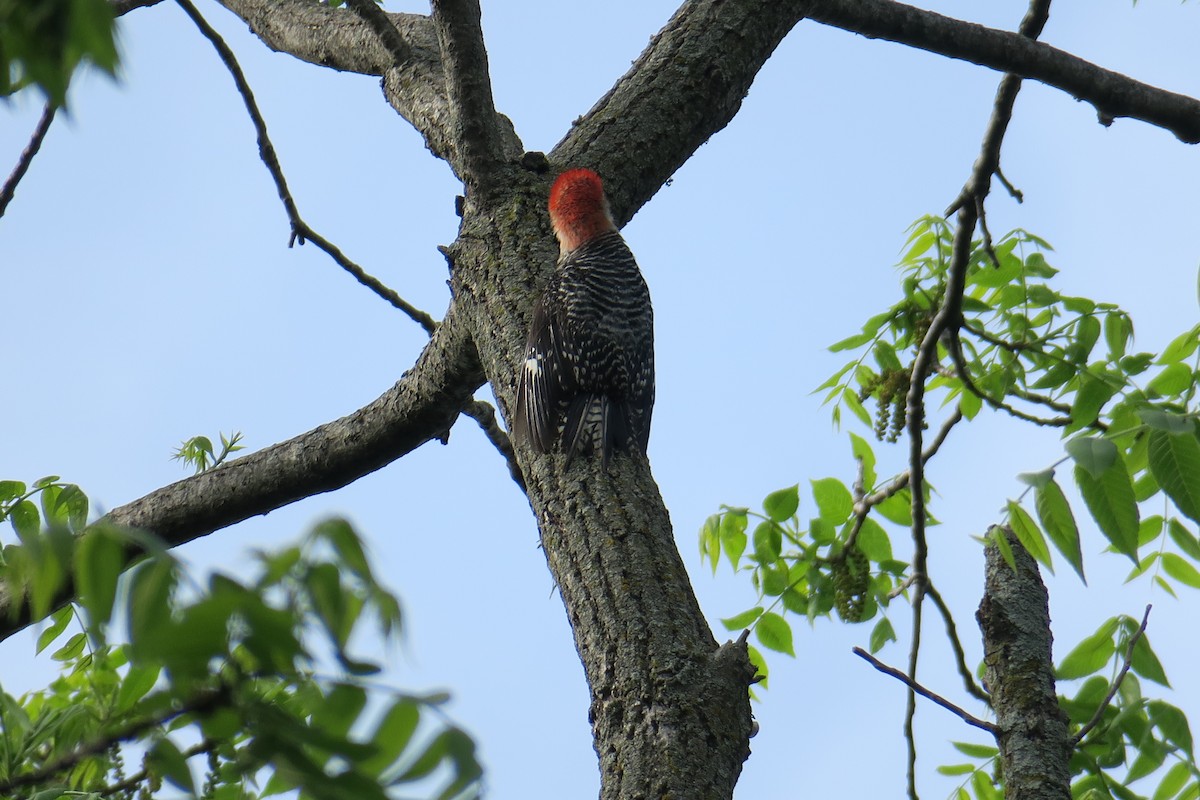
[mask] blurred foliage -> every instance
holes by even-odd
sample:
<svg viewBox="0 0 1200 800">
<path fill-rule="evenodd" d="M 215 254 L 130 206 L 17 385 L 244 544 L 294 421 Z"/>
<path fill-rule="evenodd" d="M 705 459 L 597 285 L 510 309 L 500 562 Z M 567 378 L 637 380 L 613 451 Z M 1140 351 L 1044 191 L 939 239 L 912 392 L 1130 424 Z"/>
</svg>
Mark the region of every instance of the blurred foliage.
<svg viewBox="0 0 1200 800">
<path fill-rule="evenodd" d="M 8 520 L 18 539 L 4 546 L 0 580 L 11 592 L 10 614 L 15 618 L 23 603 L 36 619 L 45 619 L 36 650 L 50 648 L 62 671 L 46 689 L 14 697 L 0 690 L 0 796 L 16 798 L 111 797 L 147 799 L 160 796 L 239 800 L 292 792 L 301 799 L 390 798 L 414 790 L 445 799 L 478 797 L 481 771 L 471 739 L 444 716 L 445 694 L 415 695 L 374 684 L 380 665 L 352 652 L 355 636 L 390 645 L 400 632 L 401 612 L 395 596 L 377 581 L 358 535 L 346 521 L 332 518 L 315 526 L 300 543 L 272 553 L 253 553 L 254 577 L 244 580 L 217 572 L 200 585 L 155 539 L 100 522 L 87 525 L 88 501 L 82 490 L 51 475 L 28 486 L 20 481 L 0 481 L 0 522 Z M 55 608 L 57 600 L 72 584 L 79 602 Z M 134 568 L 122 574 L 131 553 L 144 553 Z"/>
<path fill-rule="evenodd" d="M 82 63 L 88 62 L 115 77 L 118 60 L 113 9 L 108 0 L 0 0 L 0 97 L 8 96 L 28 86 L 37 85 L 54 106 L 66 106 L 68 86 L 75 71 Z"/>
<path fill-rule="evenodd" d="M 1200 435 L 1196 400 L 1200 362 L 1200 324 L 1179 333 L 1160 353 L 1134 352 L 1134 321 L 1117 305 L 1064 294 L 1051 286 L 1057 271 L 1046 259 L 1052 248 L 1035 235 L 1017 229 L 994 243 L 972 242 L 957 335 L 942 335 L 925 389 L 925 419 L 940 402 L 970 422 L 986 407 L 1033 425 L 1061 429 L 1065 454 L 1057 462 L 1017 476 L 1027 489 L 1007 502 L 999 520 L 984 520 L 980 542 L 995 543 L 1013 564 L 1001 526 L 1009 526 L 1027 551 L 1045 568 L 1053 570 L 1055 552 L 1085 581 L 1079 517 L 1086 514 L 1103 538 L 1106 551 L 1128 558 L 1134 566 L 1128 580 L 1147 579 L 1174 597 L 1179 589 L 1200 589 Z M 767 494 L 760 511 L 725 505 L 700 530 L 700 551 L 716 571 L 722 554 L 736 572 L 746 572 L 760 599 L 754 607 L 722 621 L 732 630 L 752 628 L 764 648 L 794 655 L 795 643 L 789 615 L 875 623 L 866 637 L 873 653 L 897 637 L 886 615 L 891 600 L 909 595 L 910 565 L 893 557 L 894 536 L 912 526 L 909 473 L 880 477 L 870 440 L 851 431 L 850 443 L 858 474 L 851 480 L 829 477 L 809 482 L 815 513 L 801 515 L 799 485 Z M 1163 667 L 1134 619 L 1110 619 L 1062 660 L 1059 679 L 1083 681 L 1074 695 L 1061 700 L 1075 731 L 1100 715 L 1071 760 L 1075 798 L 1143 798 L 1130 785 L 1154 775 L 1153 800 L 1198 800 L 1200 783 L 1187 716 L 1171 704 L 1142 696 L 1141 679 L 1169 686 Z M 908 394 L 916 353 L 946 295 L 954 231 L 941 217 L 926 217 L 913 224 L 900 261 L 901 299 L 829 349 L 857 354 L 819 387 L 839 424 L 843 409 L 881 441 L 894 442 L 906 431 Z M 995 772 L 996 747 L 963 743 L 955 746 L 975 762 L 942 767 L 943 774 L 966 776 L 955 797 L 1001 798 L 1002 782 Z M 751 654 L 765 676 L 765 659 L 756 649 Z M 927 509 L 933 494 L 927 482 L 921 489 Z M 1066 489 L 1057 472 L 1068 465 Z M 1129 650 L 1129 671 L 1121 671 Z"/>
</svg>

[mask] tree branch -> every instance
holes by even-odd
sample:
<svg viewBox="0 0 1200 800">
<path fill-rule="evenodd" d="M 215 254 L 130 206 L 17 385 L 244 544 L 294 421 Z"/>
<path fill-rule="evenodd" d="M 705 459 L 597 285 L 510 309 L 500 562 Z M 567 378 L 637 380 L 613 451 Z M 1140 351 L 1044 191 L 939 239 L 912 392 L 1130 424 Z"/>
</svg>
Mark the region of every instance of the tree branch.
<svg viewBox="0 0 1200 800">
<path fill-rule="evenodd" d="M 300 218 L 297 206 L 290 192 L 276 152 L 267 132 L 266 124 L 249 85 L 234 54 L 219 34 L 212 28 L 189 0 L 177 0 L 178 4 L 213 46 L 233 79 L 256 131 L 260 157 L 270 173 L 292 228 L 292 242 L 298 241 L 301 245 L 309 239 L 361 283 L 422 326 L 428 333 L 432 333 L 437 324 L 428 314 L 412 306 L 395 292 L 346 257 L 340 249 L 318 234 Z"/>
<path fill-rule="evenodd" d="M 923 696 L 951 712 L 968 724 L 994 735 L 998 732 L 995 725 L 979 719 L 963 709 L 911 679 L 903 672 L 885 664 L 874 657 L 860 647 L 854 647 L 853 652 L 868 662 L 876 669 L 901 681 L 914 692 Z"/>
<path fill-rule="evenodd" d="M 1095 714 L 1080 729 L 1072 739 L 1072 745 L 1077 747 L 1080 743 L 1099 723 L 1102 719 L 1105 711 L 1113 700 L 1132 664 L 1133 652 L 1138 641 L 1144 634 L 1148 624 L 1148 620 L 1152 605 L 1147 605 L 1140 625 L 1128 641 L 1122 667 L 1109 689 L 1104 699 L 1097 708 Z"/>
<path fill-rule="evenodd" d="M 304 498 L 341 487 L 388 464 L 431 439 L 443 438 L 484 378 L 463 319 L 452 307 L 413 367 L 396 385 L 370 404 L 349 415 L 301 435 L 152 492 L 105 515 L 106 522 L 150 531 L 172 547 Z M 21 598 L 13 598 L 7 586 L 0 586 L 0 641 L 33 622 Z M 65 593 L 54 605 L 69 601 Z"/>
<path fill-rule="evenodd" d="M 432 0 L 432 18 L 437 34 L 450 104 L 452 128 L 451 135 L 460 156 L 456 171 L 468 188 L 486 192 L 491 190 L 501 163 L 518 158 L 522 149 L 512 129 L 505 131 L 498 125 L 481 25 L 481 13 L 478 0 Z"/>
<path fill-rule="evenodd" d="M 927 586 L 927 594 L 942 615 L 948 637 L 955 655 L 956 665 L 963 682 L 965 690 L 971 695 L 982 702 L 990 704 L 990 697 L 977 685 L 973 674 L 966 662 L 966 656 L 960 639 L 957 633 L 957 628 L 949 607 L 935 587 L 930 582 Z"/>
<path fill-rule="evenodd" d="M 1006 539 L 1016 568 L 1010 567 L 994 541 L 985 548 L 986 576 L 984 593 L 976 616 L 984 639 L 985 680 L 996 716 L 1001 767 L 1007 797 L 1023 800 L 1060 800 L 1071 797 L 1069 759 L 1073 747 L 1066 716 L 1057 699 L 1052 658 L 1052 640 L 1047 594 L 1036 563 L 1009 529 L 995 532 Z"/>
<path fill-rule="evenodd" d="M 13 198 L 17 186 L 26 173 L 39 150 L 49 129 L 55 117 L 56 107 L 51 103 L 47 103 L 27 145 L 23 150 L 16 165 L 8 178 L 0 188 L 0 218 L 4 214 L 7 206 Z"/>
<path fill-rule="evenodd" d="M 1168 130 L 1185 143 L 1200 143 L 1200 100 L 1157 88 L 1103 68 L 1051 46 L 1040 44 L 1021 34 L 988 28 L 888 0 L 815 0 L 808 12 L 809 19 L 874 38 L 881 38 L 1038 81 L 1064 91 L 1096 107 L 1101 124 L 1109 125 L 1115 117 L 1135 118 Z"/>
<path fill-rule="evenodd" d="M 740 108 L 754 78 L 780 41 L 802 17 L 809 3 L 802 0 L 775 0 L 769 3 L 698 0 L 684 3 L 624 75 L 574 126 L 550 153 L 551 161 L 558 165 L 589 166 L 604 176 L 615 219 L 623 225 L 705 141 L 726 126 Z"/>
</svg>

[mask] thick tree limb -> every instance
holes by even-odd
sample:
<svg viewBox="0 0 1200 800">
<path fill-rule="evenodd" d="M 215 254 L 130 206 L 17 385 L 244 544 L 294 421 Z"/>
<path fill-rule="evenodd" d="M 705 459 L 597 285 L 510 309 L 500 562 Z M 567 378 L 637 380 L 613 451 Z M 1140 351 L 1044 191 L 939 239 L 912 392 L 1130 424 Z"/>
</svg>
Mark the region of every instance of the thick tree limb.
<svg viewBox="0 0 1200 800">
<path fill-rule="evenodd" d="M 1006 537 L 1017 568 L 1009 567 L 995 544 L 987 546 L 985 592 L 976 616 L 984 639 L 985 679 L 996 715 L 1002 772 L 1007 800 L 1065 800 L 1071 797 L 1069 759 L 1074 743 L 1068 731 L 1067 719 L 1058 702 L 1053 671 L 1051 633 L 1047 593 L 1034 560 L 1008 529 L 995 533 Z"/>
<path fill-rule="evenodd" d="M 1032 79 L 1062 90 L 1095 106 L 1102 124 L 1109 125 L 1115 117 L 1136 118 L 1168 130 L 1186 143 L 1200 143 L 1200 100 L 1150 86 L 1017 33 L 997 30 L 887 0 L 814 0 L 807 15 L 815 21 L 855 32 L 870 38 L 881 38 Z"/>
<path fill-rule="evenodd" d="M 217 468 L 164 487 L 110 512 L 105 519 L 114 524 L 151 531 L 172 547 L 312 495 L 337 489 L 393 461 L 433 438 L 443 438 L 484 379 L 462 318 L 451 310 L 411 370 L 394 387 L 373 402 L 351 414 L 296 437 L 229 462 Z M 27 607 L 12 615 L 13 598 L 0 585 L 0 641 L 30 623 Z"/>
<path fill-rule="evenodd" d="M 730 2 L 685 2 L 625 74 L 561 140 L 550 154 L 551 160 L 561 166 L 588 166 L 598 171 L 605 180 L 615 219 L 623 225 L 707 139 L 726 125 L 739 110 L 753 80 L 780 41 L 802 17 L 809 4 L 800 0 L 778 0 L 768 3 Z"/>
<path fill-rule="evenodd" d="M 437 34 L 450 104 L 452 127 L 451 135 L 460 158 L 457 173 L 470 190 L 490 191 L 502 162 L 518 158 L 522 149 L 511 127 L 506 131 L 501 128 L 494 104 L 487 55 L 481 27 L 481 13 L 478 0 L 432 0 L 432 18 Z"/>
<path fill-rule="evenodd" d="M 242 18 L 268 47 L 311 63 L 336 69 L 384 77 L 384 93 L 393 108 L 422 134 L 430 151 L 455 166 L 457 160 L 451 136 L 450 111 L 436 35 L 432 22 L 427 16 L 397 13 L 387 14 L 411 56 L 406 62 L 398 64 L 395 55 L 381 40 L 378 34 L 358 14 L 346 9 L 336 9 L 306 0 L 218 0 L 228 9 Z"/>
</svg>

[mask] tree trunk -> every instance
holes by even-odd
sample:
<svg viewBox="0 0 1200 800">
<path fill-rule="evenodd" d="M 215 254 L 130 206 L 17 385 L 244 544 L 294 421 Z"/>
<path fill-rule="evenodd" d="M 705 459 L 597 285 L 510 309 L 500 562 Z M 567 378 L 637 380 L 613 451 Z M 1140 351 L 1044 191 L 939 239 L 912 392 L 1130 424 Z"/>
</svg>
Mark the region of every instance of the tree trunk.
<svg viewBox="0 0 1200 800">
<path fill-rule="evenodd" d="M 997 718 L 998 737 L 1006 800 L 1067 800 L 1071 797 L 1068 761 L 1073 748 L 1068 731 L 1067 717 L 1058 704 L 1053 670 L 1052 643 L 1047 592 L 1035 562 L 1009 530 L 1002 533 L 1006 536 L 1017 568 L 1010 567 L 995 544 L 987 546 L 985 592 L 976 616 L 984 637 L 985 680 Z"/>
</svg>

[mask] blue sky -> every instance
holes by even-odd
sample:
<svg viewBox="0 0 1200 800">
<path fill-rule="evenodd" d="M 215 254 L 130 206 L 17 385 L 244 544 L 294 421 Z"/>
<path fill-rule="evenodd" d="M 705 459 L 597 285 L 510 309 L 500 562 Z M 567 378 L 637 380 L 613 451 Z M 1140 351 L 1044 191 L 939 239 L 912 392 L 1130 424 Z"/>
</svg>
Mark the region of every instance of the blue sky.
<svg viewBox="0 0 1200 800">
<path fill-rule="evenodd" d="M 362 288 L 313 247 L 287 249 L 288 227 L 232 82 L 212 50 L 173 2 L 122 18 L 123 79 L 83 76 L 0 225 L 0 338 L 6 350 L 0 477 L 30 480 L 51 473 L 79 483 L 101 508 L 115 507 L 187 474 L 169 454 L 186 437 L 241 429 L 251 449 L 274 443 L 359 408 L 387 389 L 413 361 L 426 336 L 416 325 Z M 806 22 L 793 31 L 757 79 L 738 117 L 699 151 L 625 228 L 656 301 L 658 390 L 650 455 L 702 607 L 714 623 L 754 604 L 748 579 L 699 563 L 695 532 L 720 503 L 755 505 L 772 489 L 829 475 L 853 478 L 848 441 L 811 391 L 843 362 L 825 349 L 895 300 L 898 256 L 912 220 L 945 209 L 970 173 L 999 76 L 985 69 Z M 358 526 L 407 612 L 405 644 L 390 657 L 389 683 L 453 691 L 450 712 L 478 741 L 493 798 L 593 796 L 598 785 L 583 676 L 526 502 L 472 421 L 457 424 L 448 446 L 432 444 L 335 494 L 317 496 L 198 541 L 180 552 L 197 570 L 241 571 L 248 549 L 289 541 L 325 514 L 347 514 Z M 1135 318 L 1138 349 L 1157 350 L 1197 318 L 1195 226 L 1200 169 L 1194 148 L 1138 121 L 1099 127 L 1092 108 L 1041 84 L 1024 86 L 1001 164 L 1027 200 L 1019 206 L 997 187 L 988 206 L 993 233 L 1023 226 L 1053 243 L 1062 291 L 1121 303 Z M 456 181 L 382 99 L 377 79 L 333 73 L 266 50 L 229 12 L 207 2 L 200 7 L 234 47 L 257 96 L 302 215 L 309 224 L 411 302 L 439 317 L 448 303 L 444 260 L 435 248 L 454 239 Z M 736 793 L 745 798 L 902 796 L 904 690 L 851 655 L 870 627 L 797 623 L 796 660 L 772 655 L 772 683 L 755 708 L 762 727 Z M 483 5 L 496 100 L 530 150 L 548 150 L 622 73 L 674 10 L 674 1 L 634 0 L 596 4 L 523 0 Z M 955 609 L 972 664 L 981 653 L 972 617 L 981 592 L 982 552 L 973 540 L 1022 489 L 1014 475 L 1047 467 L 1062 454 L 1057 435 L 986 414 L 956 432 L 929 469 L 940 526 L 931 532 L 931 575 Z M 1200 6 L 1155 0 L 1093 0 L 1056 6 L 1042 39 L 1115 70 L 1175 91 L 1200 97 L 1200 58 L 1193 44 Z M 1089 527 L 1083 548 L 1091 590 L 1061 567 L 1050 594 L 1059 656 L 1109 616 L 1156 603 L 1148 632 L 1177 690 L 1172 700 L 1200 719 L 1192 594 L 1175 600 L 1143 583 L 1117 590 L 1126 570 Z M 942 710 L 923 704 L 918 713 L 921 785 L 926 797 L 945 797 L 958 783 L 933 769 L 954 758 L 944 741 L 981 739 Z M 0 683 L 15 693 L 43 682 L 46 668 L 25 634 L 2 645 Z M 41 109 L 36 97 L 0 106 L 0 164 L 14 163 Z M 928 686 L 961 698 L 937 624 L 929 627 L 920 671 Z M 1013 28 L 1025 10 L 1020 2 L 946 2 L 929 7 L 992 25 Z M 891 664 L 905 661 L 908 610 L 892 607 L 901 642 L 880 653 Z M 903 446 L 878 445 L 882 471 L 903 467 Z M 392 3 L 389 10 L 428 11 L 422 3 Z"/>
</svg>

